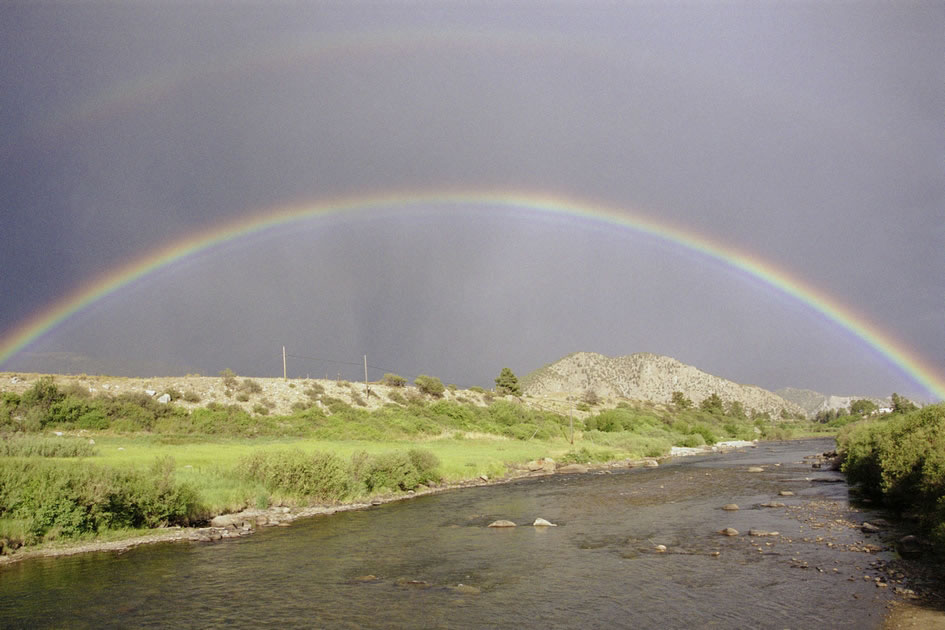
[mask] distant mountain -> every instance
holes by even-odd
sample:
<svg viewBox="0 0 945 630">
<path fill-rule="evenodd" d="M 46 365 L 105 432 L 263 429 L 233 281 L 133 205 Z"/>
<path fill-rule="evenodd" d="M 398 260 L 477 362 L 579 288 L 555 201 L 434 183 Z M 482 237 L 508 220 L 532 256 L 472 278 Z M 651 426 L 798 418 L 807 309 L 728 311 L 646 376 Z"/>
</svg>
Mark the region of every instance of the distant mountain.
<svg viewBox="0 0 945 630">
<path fill-rule="evenodd" d="M 680 391 L 697 405 L 705 398 L 716 392 L 724 401 L 740 401 L 746 410 L 766 411 L 775 416 L 784 409 L 791 413 L 807 414 L 802 407 L 760 387 L 740 384 L 704 372 L 670 357 L 644 353 L 615 357 L 608 357 L 597 353 L 577 352 L 526 375 L 521 380 L 524 394 L 536 396 L 569 392 L 579 394 L 591 388 L 601 397 L 619 397 L 663 403 L 670 403 L 673 391 Z"/>
<path fill-rule="evenodd" d="M 890 408 L 892 404 L 890 397 L 882 398 L 863 396 L 840 396 L 823 394 L 812 390 L 792 388 L 781 388 L 774 393 L 804 409 L 808 416 L 813 416 L 822 411 L 832 411 L 838 409 L 847 409 L 852 401 L 863 399 L 872 401 L 880 408 Z"/>
</svg>

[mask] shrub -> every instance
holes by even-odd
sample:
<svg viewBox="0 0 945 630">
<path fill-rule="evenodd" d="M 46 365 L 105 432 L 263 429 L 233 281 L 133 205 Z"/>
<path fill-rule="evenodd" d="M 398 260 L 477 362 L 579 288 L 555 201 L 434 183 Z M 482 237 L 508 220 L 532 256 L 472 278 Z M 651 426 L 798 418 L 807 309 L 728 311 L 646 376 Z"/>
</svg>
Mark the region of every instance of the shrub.
<svg viewBox="0 0 945 630">
<path fill-rule="evenodd" d="M 231 389 L 235 389 L 237 386 L 236 374 L 229 368 L 225 368 L 225 369 L 219 372 L 219 376 L 223 379 L 223 383 L 226 388 Z"/>
<path fill-rule="evenodd" d="M 724 411 L 723 406 L 724 404 L 721 398 L 718 394 L 714 392 L 700 402 L 700 409 L 708 413 L 719 415 L 723 415 Z"/>
<path fill-rule="evenodd" d="M 203 516 L 195 491 L 188 486 L 175 484 L 171 477 L 173 461 L 160 462 L 148 473 L 127 472 L 71 462 L 66 467 L 49 460 L 15 461 L 0 461 L 0 517 L 23 520 L 29 544 L 59 537 L 69 538 L 90 532 L 129 527 L 154 527 L 177 524 L 186 525 Z"/>
<path fill-rule="evenodd" d="M 692 402 L 683 392 L 679 391 L 674 391 L 672 394 L 671 401 L 674 406 L 678 409 L 688 409 L 692 407 Z"/>
<path fill-rule="evenodd" d="M 270 414 L 270 409 L 262 404 L 258 403 L 253 406 L 253 412 L 259 415 L 265 416 Z"/>
<path fill-rule="evenodd" d="M 407 399 L 403 395 L 396 391 L 392 391 L 387 394 L 388 399 L 392 401 L 401 405 L 407 405 Z"/>
<path fill-rule="evenodd" d="M 403 387 L 407 385 L 407 380 L 403 377 L 393 373 L 385 373 L 381 380 L 382 384 L 393 387 Z"/>
<path fill-rule="evenodd" d="M 472 386 L 468 388 L 469 390 L 478 393 L 483 394 L 487 393 L 485 389 L 479 386 Z"/>
<path fill-rule="evenodd" d="M 417 376 L 414 382 L 422 393 L 430 395 L 434 397 L 441 397 L 445 389 L 444 385 L 439 378 L 422 374 Z"/>
<path fill-rule="evenodd" d="M 252 394 L 256 394 L 261 393 L 263 389 L 259 382 L 253 379 L 245 378 L 240 386 L 240 390 L 247 393 Z"/>
<path fill-rule="evenodd" d="M 690 428 L 691 435 L 700 435 L 705 444 L 711 445 L 716 443 L 718 439 L 712 427 L 704 423 L 697 423 Z"/>
<path fill-rule="evenodd" d="M 675 446 L 688 447 L 692 448 L 702 446 L 706 444 L 705 440 L 701 434 L 697 433 L 692 433 L 694 434 L 684 435 L 677 439 L 674 444 Z"/>
<path fill-rule="evenodd" d="M 585 403 L 590 406 L 594 406 L 600 403 L 600 399 L 598 395 L 595 390 L 591 389 L 587 389 L 584 393 L 582 398 Z"/>
<path fill-rule="evenodd" d="M 240 460 L 237 469 L 238 473 L 245 478 L 261 483 L 274 492 L 283 492 L 302 498 L 319 501 L 332 501 L 341 499 L 349 493 L 349 478 L 343 460 L 332 454 L 319 452 L 308 454 L 296 449 L 288 451 L 279 451 L 257 452 Z"/>
<path fill-rule="evenodd" d="M 393 452 L 376 456 L 369 462 L 367 474 L 365 478 L 365 484 L 368 490 L 373 491 L 384 489 L 394 490 L 399 489 L 404 491 L 414 489 L 421 484 L 421 475 L 408 454 L 401 452 Z"/>
<path fill-rule="evenodd" d="M 8 437 L 0 441 L 0 456 L 13 457 L 78 457 L 93 456 L 98 454 L 97 449 L 86 440 L 60 437 L 21 436 L 19 437 Z"/>
<path fill-rule="evenodd" d="M 245 392 L 241 392 L 236 395 L 236 400 L 240 402 L 248 402 L 250 399 L 250 395 Z"/>
<path fill-rule="evenodd" d="M 319 395 L 323 394 L 325 390 L 323 386 L 319 383 L 315 382 L 310 384 L 310 386 L 303 391 L 307 396 L 313 400 L 317 399 Z"/>
<path fill-rule="evenodd" d="M 191 403 L 199 403 L 201 400 L 200 396 L 192 390 L 188 390 L 188 391 L 184 393 L 182 397 L 184 401 Z"/>
</svg>

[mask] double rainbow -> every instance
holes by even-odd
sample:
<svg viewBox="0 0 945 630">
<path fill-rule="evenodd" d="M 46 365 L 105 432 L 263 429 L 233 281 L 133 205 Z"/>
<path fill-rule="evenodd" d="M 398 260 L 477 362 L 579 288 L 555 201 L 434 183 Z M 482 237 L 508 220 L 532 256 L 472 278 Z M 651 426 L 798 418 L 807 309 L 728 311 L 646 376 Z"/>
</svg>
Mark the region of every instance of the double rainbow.
<svg viewBox="0 0 945 630">
<path fill-rule="evenodd" d="M 709 238 L 672 225 L 596 203 L 561 196 L 530 192 L 438 191 L 412 191 L 363 196 L 340 197 L 263 210 L 194 234 L 159 248 L 106 272 L 41 310 L 0 337 L 0 365 L 73 315 L 104 297 L 157 270 L 213 246 L 266 230 L 319 217 L 366 214 L 397 208 L 404 209 L 435 204 L 475 208 L 489 207 L 504 211 L 531 211 L 554 216 L 575 217 L 627 229 L 679 245 L 747 273 L 818 312 L 867 344 L 938 399 L 945 399 L 945 377 L 913 350 L 870 322 L 866 318 L 815 287 L 764 260 Z"/>
</svg>

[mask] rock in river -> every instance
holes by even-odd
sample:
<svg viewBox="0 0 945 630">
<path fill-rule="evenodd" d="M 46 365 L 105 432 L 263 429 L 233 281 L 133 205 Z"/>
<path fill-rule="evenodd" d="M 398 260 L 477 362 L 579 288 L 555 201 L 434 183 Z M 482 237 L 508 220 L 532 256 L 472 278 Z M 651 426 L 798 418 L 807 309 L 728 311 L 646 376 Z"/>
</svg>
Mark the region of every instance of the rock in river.
<svg viewBox="0 0 945 630">
<path fill-rule="evenodd" d="M 542 518 L 537 518 L 532 525 L 535 527 L 556 527 L 557 525 L 546 520 Z"/>
<path fill-rule="evenodd" d="M 493 528 L 501 528 L 516 527 L 516 523 L 506 520 L 496 520 L 488 525 L 488 527 Z"/>
<path fill-rule="evenodd" d="M 737 529 L 729 527 L 719 530 L 720 534 L 728 536 L 736 536 L 740 534 Z"/>
<path fill-rule="evenodd" d="M 754 529 L 749 529 L 748 535 L 754 537 L 767 537 L 780 536 L 779 532 L 775 531 L 769 531 Z"/>
<path fill-rule="evenodd" d="M 747 469 L 747 472 L 752 473 L 757 473 L 764 472 L 764 468 L 756 466 L 752 466 Z"/>
<path fill-rule="evenodd" d="M 733 503 L 731 503 L 723 506 L 721 509 L 727 511 L 737 511 L 740 509 L 738 505 Z"/>
</svg>

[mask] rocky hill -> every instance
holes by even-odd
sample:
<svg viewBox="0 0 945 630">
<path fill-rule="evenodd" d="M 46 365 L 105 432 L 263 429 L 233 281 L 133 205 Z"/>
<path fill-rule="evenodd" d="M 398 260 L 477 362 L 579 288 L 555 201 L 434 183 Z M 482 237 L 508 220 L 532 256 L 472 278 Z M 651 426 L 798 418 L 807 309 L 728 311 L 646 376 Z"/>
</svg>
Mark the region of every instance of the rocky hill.
<svg viewBox="0 0 945 630">
<path fill-rule="evenodd" d="M 882 398 L 863 396 L 840 396 L 823 394 L 812 390 L 792 388 L 783 388 L 774 392 L 783 398 L 801 407 L 809 416 L 813 416 L 822 411 L 832 411 L 836 409 L 847 409 L 852 401 L 863 399 L 873 401 L 880 409 L 892 407 L 890 397 Z"/>
<path fill-rule="evenodd" d="M 704 372 L 670 357 L 646 353 L 615 357 L 608 357 L 597 353 L 577 352 L 526 375 L 521 381 L 524 393 L 534 396 L 545 396 L 566 393 L 581 394 L 590 389 L 603 398 L 623 398 L 661 403 L 670 403 L 673 391 L 680 391 L 696 404 L 716 392 L 724 401 L 739 401 L 746 410 L 754 409 L 777 415 L 784 409 L 791 413 L 807 414 L 801 407 L 771 392 L 756 386 L 739 384 Z"/>
<path fill-rule="evenodd" d="M 378 383 L 366 384 L 341 380 L 307 379 L 292 379 L 234 376 L 230 378 L 190 375 L 186 376 L 141 378 L 78 374 L 49 374 L 0 372 L 0 393 L 8 391 L 21 395 L 43 378 L 51 378 L 60 389 L 87 392 L 92 395 L 146 395 L 160 402 L 171 402 L 186 409 L 192 409 L 213 403 L 238 406 L 248 413 L 259 413 L 281 415 L 291 414 L 298 407 L 304 408 L 313 404 L 325 410 L 332 400 L 340 400 L 353 406 L 370 410 L 377 409 L 395 400 L 400 401 L 421 395 L 416 386 L 394 387 Z M 491 394 L 480 391 L 445 389 L 441 399 L 486 406 L 493 399 Z"/>
</svg>

